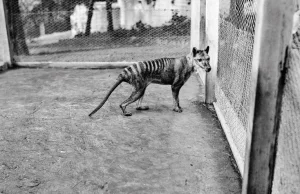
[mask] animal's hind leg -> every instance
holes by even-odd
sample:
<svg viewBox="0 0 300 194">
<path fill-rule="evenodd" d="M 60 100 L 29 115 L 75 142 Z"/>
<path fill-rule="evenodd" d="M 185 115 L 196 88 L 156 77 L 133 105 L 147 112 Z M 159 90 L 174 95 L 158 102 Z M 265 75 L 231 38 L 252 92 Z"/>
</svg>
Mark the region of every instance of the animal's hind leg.
<svg viewBox="0 0 300 194">
<path fill-rule="evenodd" d="M 136 110 L 148 110 L 149 108 L 149 106 L 142 106 L 142 102 L 146 88 L 145 88 L 141 97 L 138 101 L 137 105 Z"/>
<path fill-rule="evenodd" d="M 127 106 L 132 103 L 139 99 L 143 96 L 143 89 L 139 89 L 141 90 L 137 90 L 133 91 L 129 98 L 122 103 L 121 102 L 120 107 L 122 111 L 124 116 L 131 116 L 132 114 L 131 112 L 127 112 L 126 109 Z"/>
</svg>

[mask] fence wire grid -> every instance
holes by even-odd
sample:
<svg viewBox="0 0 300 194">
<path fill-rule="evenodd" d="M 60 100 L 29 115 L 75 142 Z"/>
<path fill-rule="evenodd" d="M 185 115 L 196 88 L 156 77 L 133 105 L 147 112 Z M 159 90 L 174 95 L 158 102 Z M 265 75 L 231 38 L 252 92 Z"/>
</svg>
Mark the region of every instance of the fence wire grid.
<svg viewBox="0 0 300 194">
<path fill-rule="evenodd" d="M 217 103 L 220 108 L 223 115 L 230 130 L 231 135 L 236 147 L 242 159 L 245 154 L 246 132 L 248 129 L 249 96 L 251 84 L 251 72 L 253 48 L 254 41 L 256 12 L 257 8 L 256 0 L 225 0 L 220 2 L 219 43 L 218 64 L 216 90 Z"/>
<path fill-rule="evenodd" d="M 77 1 L 61 0 L 56 0 L 46 3 L 42 0 L 36 0 L 30 5 L 21 0 L 18 1 L 14 0 L 15 4 L 7 3 L 9 14 L 9 22 L 14 51 L 14 57 L 15 61 L 34 62 L 42 61 L 47 62 L 114 62 L 147 60 L 162 57 L 175 57 L 185 55 L 189 52 L 190 38 L 190 4 L 186 0 L 175 6 L 171 7 L 166 5 L 148 4 L 147 1 L 127 1 L 132 4 L 124 5 L 117 1 L 113 1 L 107 9 L 107 2 L 95 1 L 91 10 L 88 3 L 73 3 Z M 73 5 L 64 5 L 68 2 Z"/>
</svg>

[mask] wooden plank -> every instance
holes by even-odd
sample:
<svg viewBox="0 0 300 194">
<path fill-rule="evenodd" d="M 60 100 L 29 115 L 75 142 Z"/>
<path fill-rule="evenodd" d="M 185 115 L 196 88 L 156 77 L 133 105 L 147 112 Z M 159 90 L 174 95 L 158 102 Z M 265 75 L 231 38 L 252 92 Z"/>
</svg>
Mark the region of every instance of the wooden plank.
<svg viewBox="0 0 300 194">
<path fill-rule="evenodd" d="M 191 19 L 192 17 L 191 24 L 191 51 L 193 47 L 195 47 L 199 49 L 204 49 L 204 48 L 206 45 L 206 33 L 205 22 L 206 24 L 205 18 L 206 10 L 205 12 L 206 6 L 206 0 L 195 0 L 191 1 Z"/>
<path fill-rule="evenodd" d="M 200 42 L 199 49 L 205 50 L 203 49 L 205 49 L 207 45 L 206 40 L 207 36 L 206 38 L 206 0 L 200 0 L 200 35 L 199 33 L 200 37 Z"/>
<path fill-rule="evenodd" d="M 277 142 L 279 130 L 281 104 L 285 77 L 287 66 L 286 68 L 288 49 L 291 39 L 292 25 L 292 21 L 294 10 L 293 0 L 260 0 L 258 3 L 258 8 L 256 25 L 253 57 L 252 66 L 252 83 L 250 97 L 249 130 L 247 136 L 245 163 L 243 186 L 243 194 L 252 193 L 256 193 L 263 194 L 272 192 L 272 187 L 274 175 L 275 162 L 277 150 Z"/>
</svg>

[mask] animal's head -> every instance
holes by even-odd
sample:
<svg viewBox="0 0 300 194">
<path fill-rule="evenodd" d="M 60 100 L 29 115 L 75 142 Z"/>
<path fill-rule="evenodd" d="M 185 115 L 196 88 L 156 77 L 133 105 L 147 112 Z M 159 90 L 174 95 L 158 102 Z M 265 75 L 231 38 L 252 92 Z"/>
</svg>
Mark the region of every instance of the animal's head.
<svg viewBox="0 0 300 194">
<path fill-rule="evenodd" d="M 208 47 L 204 50 L 198 50 L 194 47 L 190 55 L 191 59 L 191 62 L 194 68 L 199 67 L 203 69 L 207 72 L 210 72 L 211 68 L 210 63 L 210 58 L 208 54 L 209 50 L 209 46 L 206 46 Z"/>
</svg>

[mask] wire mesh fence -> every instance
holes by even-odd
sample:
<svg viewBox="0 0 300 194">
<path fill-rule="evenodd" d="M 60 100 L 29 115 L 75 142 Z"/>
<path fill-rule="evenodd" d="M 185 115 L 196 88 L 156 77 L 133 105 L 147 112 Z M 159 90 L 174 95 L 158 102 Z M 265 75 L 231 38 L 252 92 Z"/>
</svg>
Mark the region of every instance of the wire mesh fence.
<svg viewBox="0 0 300 194">
<path fill-rule="evenodd" d="M 190 34 L 190 7 L 188 1 L 182 1 L 181 5 L 170 7 L 164 4 L 160 5 L 156 4 L 148 4 L 147 1 L 127 1 L 131 4 L 126 5 L 126 1 L 116 1 L 108 6 L 107 2 L 92 1 L 92 10 L 88 4 L 80 3 L 73 3 L 77 1 L 59 0 L 54 0 L 46 3 L 42 0 L 32 0 L 33 4 L 25 5 L 19 2 L 27 2 L 21 0 L 17 1 L 13 0 L 18 4 L 9 4 L 8 6 L 15 7 L 9 13 L 11 31 L 23 31 L 24 35 L 15 35 L 11 36 L 14 47 L 14 57 L 16 61 L 34 62 L 39 61 L 80 62 L 88 61 L 97 62 L 111 62 L 144 60 L 167 56 L 171 57 L 184 55 L 189 52 Z M 25 46 L 28 52 L 22 50 Z M 67 2 L 72 5 L 63 5 Z"/>
<path fill-rule="evenodd" d="M 248 126 L 249 98 L 251 83 L 251 71 L 253 47 L 254 41 L 256 9 L 257 9 L 256 0 L 225 0 L 220 2 L 219 45 L 217 78 L 216 91 L 217 103 L 221 110 L 230 129 L 231 135 L 241 157 L 243 158 L 245 153 L 246 133 Z"/>
</svg>

